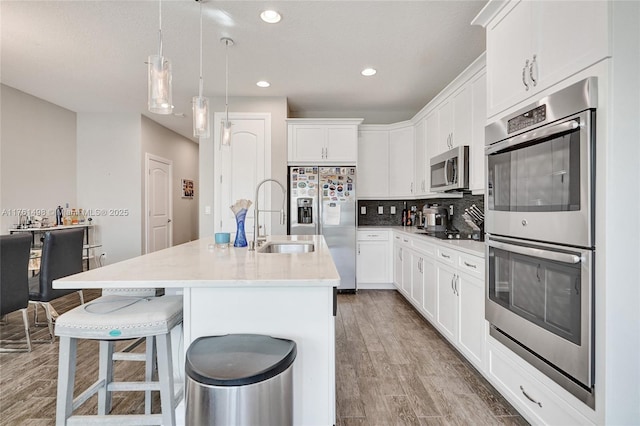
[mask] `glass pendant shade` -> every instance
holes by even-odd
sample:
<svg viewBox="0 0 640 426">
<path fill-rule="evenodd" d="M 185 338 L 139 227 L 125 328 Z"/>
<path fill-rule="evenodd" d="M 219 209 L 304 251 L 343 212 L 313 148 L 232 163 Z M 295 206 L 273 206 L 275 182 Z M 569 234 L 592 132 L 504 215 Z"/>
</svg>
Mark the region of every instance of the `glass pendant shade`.
<svg viewBox="0 0 640 426">
<path fill-rule="evenodd" d="M 208 138 L 210 136 L 209 125 L 209 101 L 207 97 L 197 96 L 193 98 L 193 119 L 194 137 Z"/>
<path fill-rule="evenodd" d="M 172 80 L 171 63 L 166 57 L 159 55 L 151 55 L 148 59 L 148 108 L 150 112 L 158 114 L 172 114 L 173 110 L 172 95 Z"/>
<path fill-rule="evenodd" d="M 228 120 L 224 120 L 222 123 L 222 127 L 221 144 L 227 146 L 231 145 L 231 129 L 232 123 Z"/>
</svg>

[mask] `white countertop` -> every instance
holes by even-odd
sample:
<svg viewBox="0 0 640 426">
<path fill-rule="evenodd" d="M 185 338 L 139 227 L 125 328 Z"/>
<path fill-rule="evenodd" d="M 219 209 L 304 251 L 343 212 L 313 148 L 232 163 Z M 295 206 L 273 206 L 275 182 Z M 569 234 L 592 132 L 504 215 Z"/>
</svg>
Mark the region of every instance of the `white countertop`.
<svg viewBox="0 0 640 426">
<path fill-rule="evenodd" d="M 329 250 L 323 237 L 317 236 L 272 236 L 267 241 L 312 241 L 316 249 L 311 253 L 289 254 L 260 253 L 243 248 L 235 248 L 231 245 L 225 249 L 216 248 L 212 237 L 201 239 L 53 281 L 53 287 L 60 289 L 97 288 L 153 288 L 230 287 L 261 287 L 278 286 L 299 287 L 312 286 L 337 287 L 340 283 L 340 277 L 336 269 Z"/>
<path fill-rule="evenodd" d="M 453 248 L 476 256 L 485 257 L 485 243 L 477 241 L 457 239 L 445 240 L 426 235 L 424 234 L 424 230 L 416 227 L 390 226 L 359 226 L 357 230 L 377 230 L 386 229 L 404 233 L 416 237 L 423 238 L 430 243 L 439 244 L 443 246 Z"/>
</svg>

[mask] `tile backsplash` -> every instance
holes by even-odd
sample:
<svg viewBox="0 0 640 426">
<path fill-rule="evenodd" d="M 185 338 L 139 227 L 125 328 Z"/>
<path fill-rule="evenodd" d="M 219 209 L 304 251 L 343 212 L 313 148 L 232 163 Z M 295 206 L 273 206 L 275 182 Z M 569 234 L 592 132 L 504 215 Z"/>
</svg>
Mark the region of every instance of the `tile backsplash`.
<svg viewBox="0 0 640 426">
<path fill-rule="evenodd" d="M 441 199 L 437 198 L 432 199 L 412 200 L 359 200 L 358 205 L 357 217 L 359 226 L 401 226 L 401 215 L 403 207 L 403 203 L 406 201 L 408 210 L 415 205 L 417 210 L 421 210 L 425 204 L 431 205 L 436 204 L 447 207 L 453 205 L 454 213 L 452 218 L 451 225 L 463 233 L 471 233 L 472 229 L 466 223 L 462 217 L 463 211 L 474 204 L 483 211 L 484 209 L 484 195 L 477 195 L 466 194 L 461 198 L 456 198 L 452 199 L 446 198 Z M 395 214 L 391 213 L 391 206 L 395 207 Z M 366 210 L 366 214 L 361 213 L 363 206 Z M 379 214 L 379 207 L 382 207 L 382 214 Z"/>
</svg>

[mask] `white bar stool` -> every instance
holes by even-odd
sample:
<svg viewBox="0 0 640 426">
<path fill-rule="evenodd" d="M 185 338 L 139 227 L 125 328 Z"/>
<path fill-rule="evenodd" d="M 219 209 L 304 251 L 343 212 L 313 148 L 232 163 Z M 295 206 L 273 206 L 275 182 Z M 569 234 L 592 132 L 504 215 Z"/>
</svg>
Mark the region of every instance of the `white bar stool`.
<svg viewBox="0 0 640 426">
<path fill-rule="evenodd" d="M 166 296 L 149 298 L 112 295 L 106 295 L 59 316 L 56 322 L 55 333 L 60 338 L 56 425 L 79 424 L 158 425 L 175 426 L 175 408 L 182 398 L 183 388 L 174 394 L 173 366 L 170 331 L 182 322 L 182 296 Z M 144 382 L 113 382 L 114 343 L 119 340 L 137 339 L 147 337 L 147 344 L 157 345 L 158 382 L 151 380 L 153 362 L 152 351 L 146 350 L 146 378 Z M 97 381 L 74 399 L 73 395 L 76 367 L 77 339 L 100 340 L 99 376 Z M 109 415 L 111 408 L 111 394 L 115 391 L 145 391 L 145 414 L 129 415 Z M 98 392 L 98 414 L 94 416 L 74 416 L 72 412 Z M 150 415 L 150 394 L 152 390 L 160 391 L 162 414 Z"/>
</svg>

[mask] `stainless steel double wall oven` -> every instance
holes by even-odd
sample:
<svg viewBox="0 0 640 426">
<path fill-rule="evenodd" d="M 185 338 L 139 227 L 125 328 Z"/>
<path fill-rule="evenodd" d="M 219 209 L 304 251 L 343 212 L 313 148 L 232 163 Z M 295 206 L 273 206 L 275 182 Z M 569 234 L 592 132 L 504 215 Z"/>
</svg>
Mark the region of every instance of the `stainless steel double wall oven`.
<svg viewBox="0 0 640 426">
<path fill-rule="evenodd" d="M 485 195 L 486 221 L 487 279 L 486 318 L 491 323 L 490 334 L 587 404 L 594 408 L 594 312 L 595 206 L 595 119 L 597 100 L 597 79 L 592 76 L 486 126 L 486 169 L 487 183 Z"/>
</svg>

